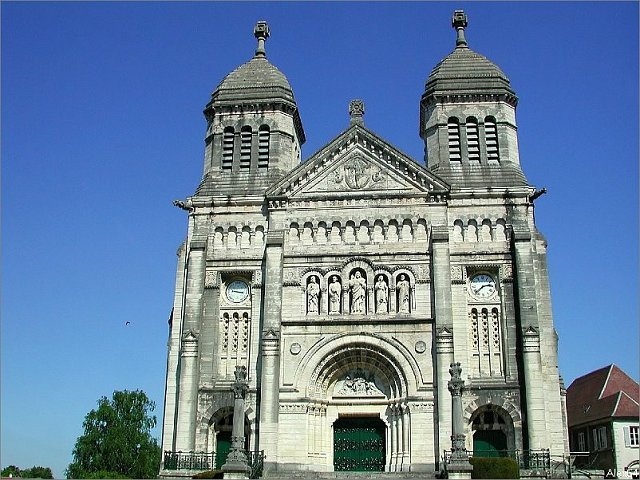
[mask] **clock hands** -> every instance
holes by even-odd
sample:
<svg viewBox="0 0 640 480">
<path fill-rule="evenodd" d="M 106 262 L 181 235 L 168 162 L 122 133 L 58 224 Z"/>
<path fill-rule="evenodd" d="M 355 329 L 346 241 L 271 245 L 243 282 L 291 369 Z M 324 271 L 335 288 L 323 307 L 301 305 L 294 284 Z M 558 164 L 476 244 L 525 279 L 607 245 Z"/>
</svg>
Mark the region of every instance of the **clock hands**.
<svg viewBox="0 0 640 480">
<path fill-rule="evenodd" d="M 474 292 L 477 293 L 481 290 L 486 287 L 494 287 L 493 284 L 489 283 L 486 283 L 480 286 L 476 289 L 474 289 Z"/>
</svg>

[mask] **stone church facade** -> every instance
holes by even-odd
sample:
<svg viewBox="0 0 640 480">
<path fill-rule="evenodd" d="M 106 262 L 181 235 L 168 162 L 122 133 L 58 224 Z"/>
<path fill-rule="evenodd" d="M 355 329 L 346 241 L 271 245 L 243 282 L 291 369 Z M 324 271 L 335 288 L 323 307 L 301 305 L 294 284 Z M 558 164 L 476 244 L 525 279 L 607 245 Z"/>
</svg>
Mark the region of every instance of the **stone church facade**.
<svg viewBox="0 0 640 480">
<path fill-rule="evenodd" d="M 408 157 L 365 126 L 363 101 L 349 104 L 350 126 L 304 162 L 300 158 L 305 135 L 293 92 L 285 76 L 266 59 L 267 24 L 259 21 L 254 32 L 259 44 L 254 57 L 223 78 L 204 111 L 207 122 L 203 179 L 193 196 L 175 203 L 188 214 L 188 236 L 179 250 L 174 305 L 171 317 L 162 444 L 164 452 L 223 452 L 229 448 L 234 401 L 231 389 L 236 365 L 247 367 L 249 387 L 244 413 L 246 449 L 265 451 L 265 468 L 280 471 L 325 471 L 357 469 L 353 462 L 369 462 L 368 469 L 390 471 L 435 471 L 445 450 L 451 449 L 451 396 L 447 388 L 450 363 L 461 362 L 466 388 L 462 397 L 468 450 L 549 450 L 553 456 L 568 452 L 564 394 L 558 370 L 557 337 L 553 326 L 544 239 L 534 224 L 533 202 L 541 192 L 529 185 L 520 166 L 515 114 L 517 97 L 500 68 L 468 47 L 465 36 L 466 16 L 457 10 L 452 20 L 457 35 L 455 49 L 431 70 L 420 103 L 420 133 L 425 145 L 425 164 Z M 357 461 L 347 452 L 372 444 L 376 453 Z M 163 464 L 161 475 L 176 475 Z"/>
</svg>

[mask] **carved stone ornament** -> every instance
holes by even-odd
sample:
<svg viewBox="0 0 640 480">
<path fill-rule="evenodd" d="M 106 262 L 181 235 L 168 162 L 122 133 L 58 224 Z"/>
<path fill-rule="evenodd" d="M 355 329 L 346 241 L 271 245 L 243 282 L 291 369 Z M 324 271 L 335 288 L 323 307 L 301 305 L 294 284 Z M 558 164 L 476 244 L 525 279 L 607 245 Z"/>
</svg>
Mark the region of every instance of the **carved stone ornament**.
<svg viewBox="0 0 640 480">
<path fill-rule="evenodd" d="M 287 414 L 307 414 L 307 405 L 302 403 L 279 403 L 279 409 L 280 413 Z"/>
<path fill-rule="evenodd" d="M 263 330 L 263 339 L 279 339 L 279 330 L 271 328 L 270 328 Z"/>
<path fill-rule="evenodd" d="M 290 347 L 290 353 L 293 355 L 298 355 L 301 351 L 302 348 L 300 344 L 298 343 L 292 343 Z"/>
<path fill-rule="evenodd" d="M 420 354 L 425 352 L 426 350 L 426 343 L 423 341 L 419 341 L 415 343 L 415 351 Z"/>
<path fill-rule="evenodd" d="M 238 399 L 240 398 L 244 399 L 248 390 L 248 384 L 246 380 L 247 376 L 246 366 L 236 366 L 234 374 L 235 380 L 232 386 L 232 390 L 234 394 L 234 398 Z"/>
<path fill-rule="evenodd" d="M 257 288 L 258 288 L 262 287 L 262 283 L 263 279 L 262 270 L 256 270 L 253 272 L 252 279 L 252 287 Z"/>
<path fill-rule="evenodd" d="M 384 393 L 376 384 L 375 378 L 373 374 L 366 372 L 361 369 L 348 372 L 343 380 L 337 382 L 335 387 L 334 394 L 336 396 L 384 396 Z"/>
<path fill-rule="evenodd" d="M 451 268 L 451 279 L 452 283 L 463 283 L 464 281 L 464 272 L 462 266 L 456 265 L 452 265 Z"/>
<path fill-rule="evenodd" d="M 500 274 L 501 280 L 505 282 L 509 282 L 513 281 L 513 268 L 511 264 L 503 264 L 500 268 Z"/>
<path fill-rule="evenodd" d="M 364 103 L 363 101 L 359 99 L 355 99 L 350 102 L 349 107 L 349 111 L 350 115 L 363 115 L 364 113 Z"/>
<path fill-rule="evenodd" d="M 284 270 L 283 277 L 283 286 L 301 286 L 300 276 L 300 272 L 298 268 L 288 268 Z"/>
<path fill-rule="evenodd" d="M 431 401 L 427 401 L 429 402 L 414 403 L 409 405 L 410 410 L 417 411 L 433 412 L 434 410 L 435 403 Z"/>
<path fill-rule="evenodd" d="M 220 284 L 218 274 L 218 272 L 214 270 L 207 270 L 205 274 L 205 288 L 219 288 Z"/>
<path fill-rule="evenodd" d="M 452 396 L 459 396 L 462 394 L 462 390 L 464 386 L 464 381 L 461 377 L 462 369 L 460 363 L 456 362 L 457 363 L 451 363 L 450 366 L 449 372 L 451 376 L 451 379 L 448 383 L 448 388 Z"/>
<path fill-rule="evenodd" d="M 371 164 L 358 155 L 345 162 L 342 168 L 335 171 L 333 180 L 336 184 L 340 184 L 344 183 L 349 189 L 356 190 L 362 190 L 366 188 L 375 188 L 376 184 L 381 183 L 384 177 L 384 175 L 380 168 Z"/>
<path fill-rule="evenodd" d="M 425 264 L 421 265 L 416 265 L 414 268 L 416 275 L 416 283 L 430 283 L 430 266 Z"/>
</svg>

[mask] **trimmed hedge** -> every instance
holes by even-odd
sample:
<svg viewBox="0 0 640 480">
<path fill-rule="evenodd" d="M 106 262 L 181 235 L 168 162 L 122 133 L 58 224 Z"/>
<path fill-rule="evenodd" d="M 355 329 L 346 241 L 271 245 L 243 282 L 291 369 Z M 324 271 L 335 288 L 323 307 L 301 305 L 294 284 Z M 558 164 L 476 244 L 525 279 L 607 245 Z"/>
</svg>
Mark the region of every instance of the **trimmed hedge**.
<svg viewBox="0 0 640 480">
<path fill-rule="evenodd" d="M 207 471 L 201 472 L 191 477 L 194 479 L 222 479 L 223 477 L 223 471 L 221 470 L 211 470 Z"/>
<path fill-rule="evenodd" d="M 486 458 L 482 457 L 473 457 L 469 459 L 473 467 L 472 476 L 473 479 L 516 479 L 520 478 L 519 466 L 516 460 L 509 458 L 498 458 L 490 457 Z"/>
</svg>

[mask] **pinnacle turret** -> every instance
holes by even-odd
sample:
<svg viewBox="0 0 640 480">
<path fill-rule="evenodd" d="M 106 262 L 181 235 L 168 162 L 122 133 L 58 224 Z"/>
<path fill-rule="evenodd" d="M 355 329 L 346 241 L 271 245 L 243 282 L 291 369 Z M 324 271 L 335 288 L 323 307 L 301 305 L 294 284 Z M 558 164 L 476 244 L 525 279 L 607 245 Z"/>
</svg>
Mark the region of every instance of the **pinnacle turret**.
<svg viewBox="0 0 640 480">
<path fill-rule="evenodd" d="M 468 24 L 467 16 L 463 10 L 455 10 L 452 19 L 452 27 L 456 29 L 457 33 L 456 48 L 464 48 L 468 47 L 464 31 Z"/>
<path fill-rule="evenodd" d="M 258 45 L 255 52 L 255 57 L 266 57 L 265 44 L 266 39 L 270 36 L 270 31 L 268 25 L 266 21 L 258 21 L 254 29 L 254 35 L 258 41 Z"/>
</svg>

